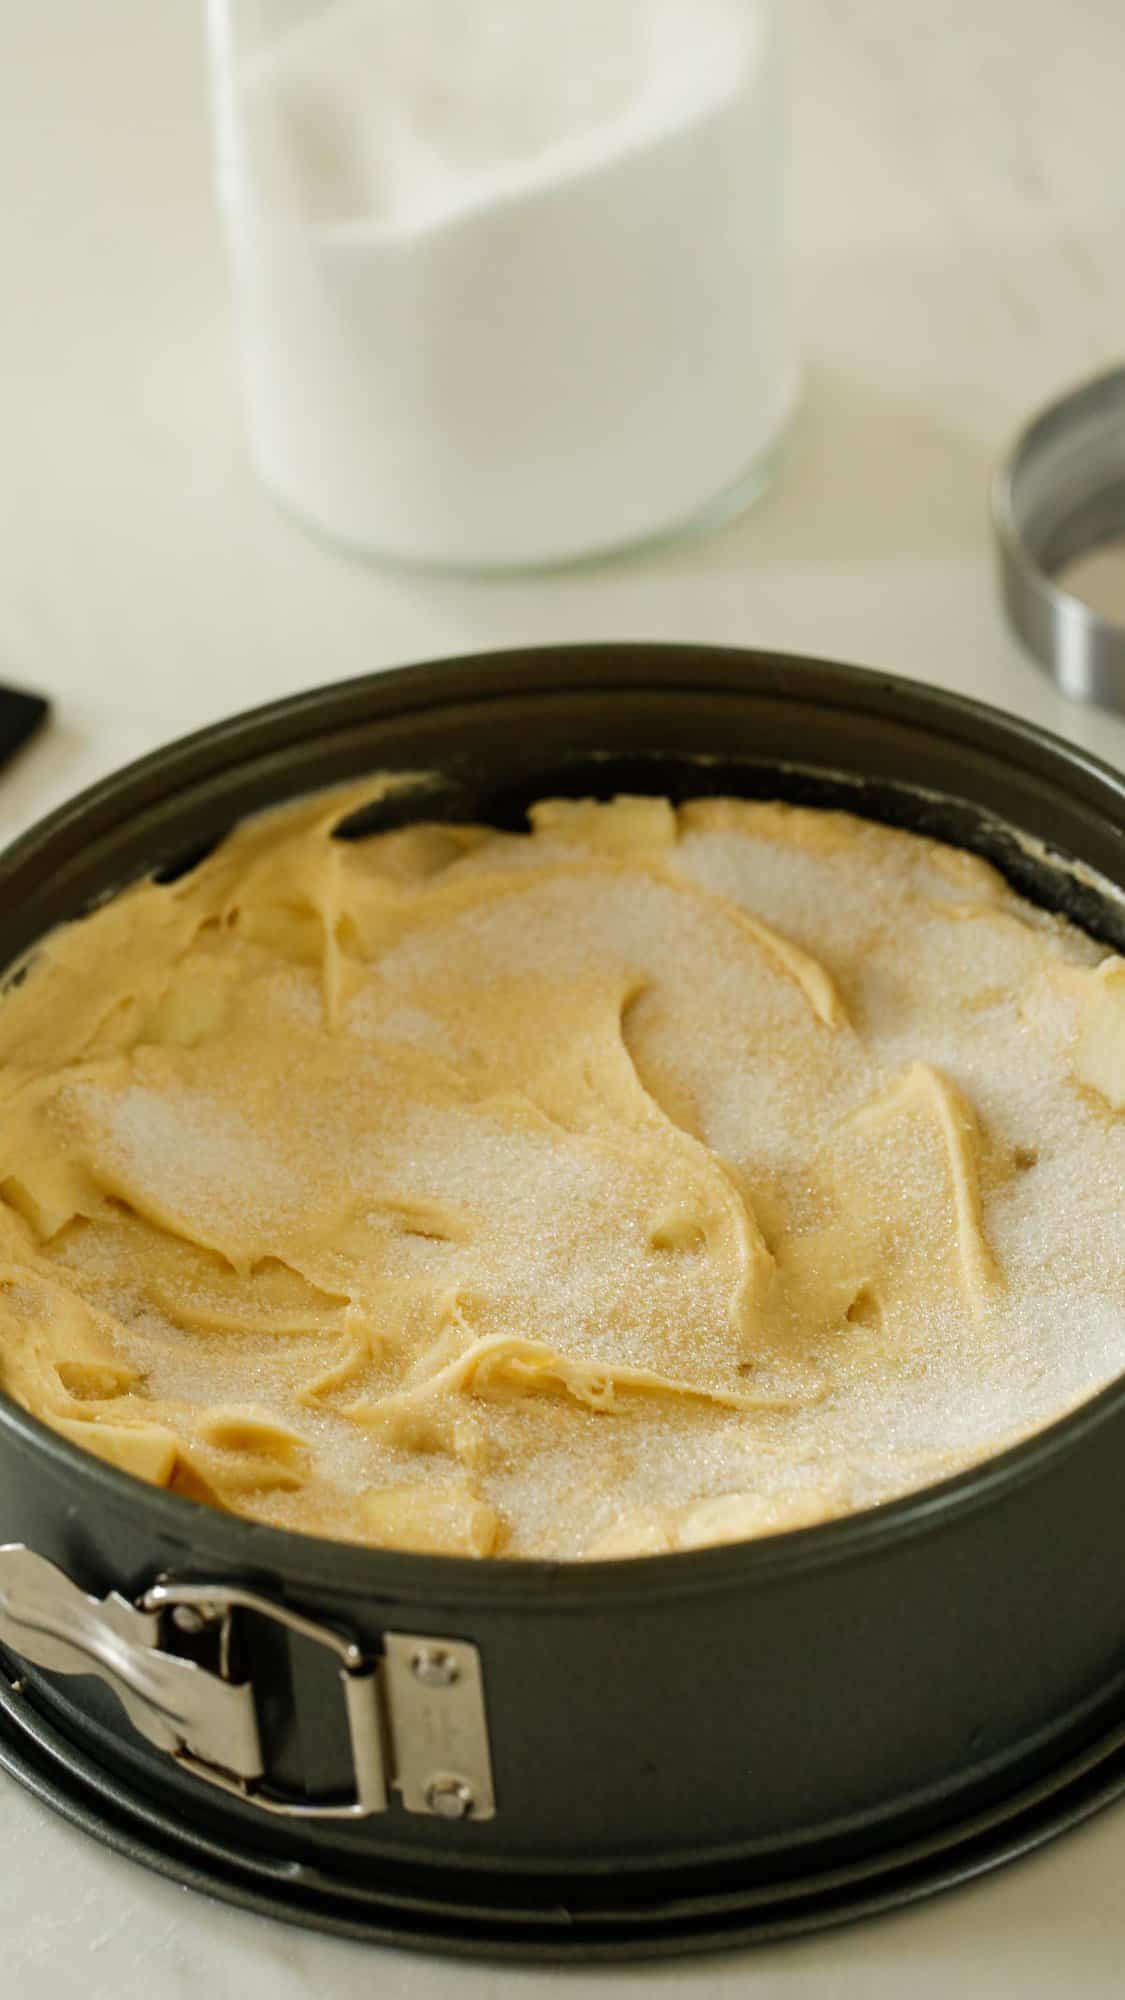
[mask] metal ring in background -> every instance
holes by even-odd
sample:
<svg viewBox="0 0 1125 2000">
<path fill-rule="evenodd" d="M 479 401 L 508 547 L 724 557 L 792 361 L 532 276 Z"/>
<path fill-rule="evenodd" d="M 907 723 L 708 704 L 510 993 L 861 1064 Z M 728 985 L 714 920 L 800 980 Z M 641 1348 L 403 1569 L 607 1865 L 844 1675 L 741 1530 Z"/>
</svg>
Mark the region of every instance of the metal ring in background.
<svg viewBox="0 0 1125 2000">
<path fill-rule="evenodd" d="M 992 518 L 999 553 L 1002 595 L 1013 627 L 1068 697 L 1125 712 L 1125 626 L 1105 617 L 1054 580 L 1074 559 L 1125 532 L 1125 368 L 1117 368 L 1084 384 L 1043 410 L 1022 432 L 996 478 L 992 493 Z"/>
</svg>

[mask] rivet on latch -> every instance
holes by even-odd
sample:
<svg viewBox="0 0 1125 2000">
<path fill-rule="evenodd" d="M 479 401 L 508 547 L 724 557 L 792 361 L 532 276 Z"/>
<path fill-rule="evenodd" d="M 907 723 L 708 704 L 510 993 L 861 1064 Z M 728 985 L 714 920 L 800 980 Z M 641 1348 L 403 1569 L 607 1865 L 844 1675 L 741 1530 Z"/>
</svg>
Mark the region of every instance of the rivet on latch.
<svg viewBox="0 0 1125 2000">
<path fill-rule="evenodd" d="M 472 1813 L 475 1803 L 473 1791 L 463 1780 L 452 1777 L 440 1777 L 432 1780 L 426 1788 L 425 1798 L 428 1809 L 436 1815 L 451 1820 L 464 1819 Z"/>
<path fill-rule="evenodd" d="M 208 1624 L 213 1623 L 217 1614 L 209 1607 L 199 1607 L 187 1604 L 179 1604 L 173 1608 L 171 1614 L 172 1622 L 178 1631 L 186 1635 L 194 1636 L 200 1634 Z"/>
<path fill-rule="evenodd" d="M 441 1647 L 431 1648 L 420 1648 L 413 1657 L 411 1667 L 415 1678 L 427 1688 L 446 1688 L 455 1684 L 460 1674 L 455 1657 L 449 1652 Z"/>
</svg>

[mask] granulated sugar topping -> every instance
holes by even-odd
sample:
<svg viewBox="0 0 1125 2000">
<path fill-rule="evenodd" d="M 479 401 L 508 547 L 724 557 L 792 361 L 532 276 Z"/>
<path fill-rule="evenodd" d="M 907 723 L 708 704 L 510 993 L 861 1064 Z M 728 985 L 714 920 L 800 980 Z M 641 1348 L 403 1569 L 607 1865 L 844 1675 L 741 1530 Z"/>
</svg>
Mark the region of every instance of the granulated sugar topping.
<svg viewBox="0 0 1125 2000">
<path fill-rule="evenodd" d="M 544 801 L 526 835 L 423 825 L 341 843 L 333 829 L 378 791 L 369 784 L 250 821 L 184 878 L 143 884 L 48 939 L 0 1005 L 0 1383 L 53 1428 L 138 1476 L 254 1518 L 339 1538 L 470 1555 L 636 1555 L 800 1527 L 934 1482 L 1053 1419 L 1125 1368 L 1125 963 L 1020 899 L 981 860 L 841 813 L 724 800 Z"/>
</svg>

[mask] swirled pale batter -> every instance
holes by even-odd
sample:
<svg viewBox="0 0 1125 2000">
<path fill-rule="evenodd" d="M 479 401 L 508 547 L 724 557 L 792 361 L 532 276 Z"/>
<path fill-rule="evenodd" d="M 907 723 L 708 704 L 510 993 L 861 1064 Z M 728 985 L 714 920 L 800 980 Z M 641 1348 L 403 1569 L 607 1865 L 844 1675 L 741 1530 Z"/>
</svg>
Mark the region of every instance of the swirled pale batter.
<svg viewBox="0 0 1125 2000">
<path fill-rule="evenodd" d="M 1125 963 L 1018 899 L 986 864 L 945 846 L 835 813 L 726 801 L 542 802 L 525 836 L 433 823 L 346 841 L 334 829 L 377 791 L 369 783 L 248 822 L 181 880 L 140 884 L 46 940 L 0 1003 L 0 1383 L 55 1430 L 141 1478 L 266 1521 L 331 1536 L 432 1551 L 569 1557 L 678 1549 L 809 1523 L 933 1480 L 1048 1420 L 1125 1365 Z"/>
</svg>

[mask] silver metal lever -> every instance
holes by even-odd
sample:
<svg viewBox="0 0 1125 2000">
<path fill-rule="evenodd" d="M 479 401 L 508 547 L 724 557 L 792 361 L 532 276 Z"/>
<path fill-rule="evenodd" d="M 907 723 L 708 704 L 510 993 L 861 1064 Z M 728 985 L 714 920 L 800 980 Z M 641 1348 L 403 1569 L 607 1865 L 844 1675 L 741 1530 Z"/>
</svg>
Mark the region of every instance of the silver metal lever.
<svg viewBox="0 0 1125 2000">
<path fill-rule="evenodd" d="M 303 1819 L 355 1819 L 386 1811 L 392 1784 L 408 1811 L 449 1819 L 486 1820 L 496 1811 L 479 1654 L 468 1641 L 387 1632 L 378 1654 L 368 1655 L 352 1638 L 277 1601 L 236 1585 L 158 1580 L 134 1603 L 114 1591 L 101 1600 L 85 1595 L 59 1568 L 20 1544 L 0 1546 L 0 1642 L 19 1659 L 54 1673 L 94 1675 L 112 1688 L 137 1731 L 195 1777 L 270 1813 Z M 256 1614 L 335 1654 L 350 1735 L 354 1791 L 344 1802 L 283 1795 L 270 1785 L 264 1764 L 254 1683 L 233 1678 L 232 1620 L 237 1613 Z M 181 1635 L 214 1631 L 217 1670 L 166 1648 L 169 1623 Z"/>
<path fill-rule="evenodd" d="M 137 1607 L 115 1592 L 100 1601 L 86 1595 L 54 1565 L 20 1544 L 0 1547 L 0 1642 L 31 1664 L 62 1674 L 94 1674 L 112 1686 L 135 1729 L 150 1742 L 173 1755 L 196 1755 L 248 1782 L 264 1775 L 253 1688 L 218 1678 L 196 1663 L 161 1650 L 159 1613 Z"/>
</svg>

